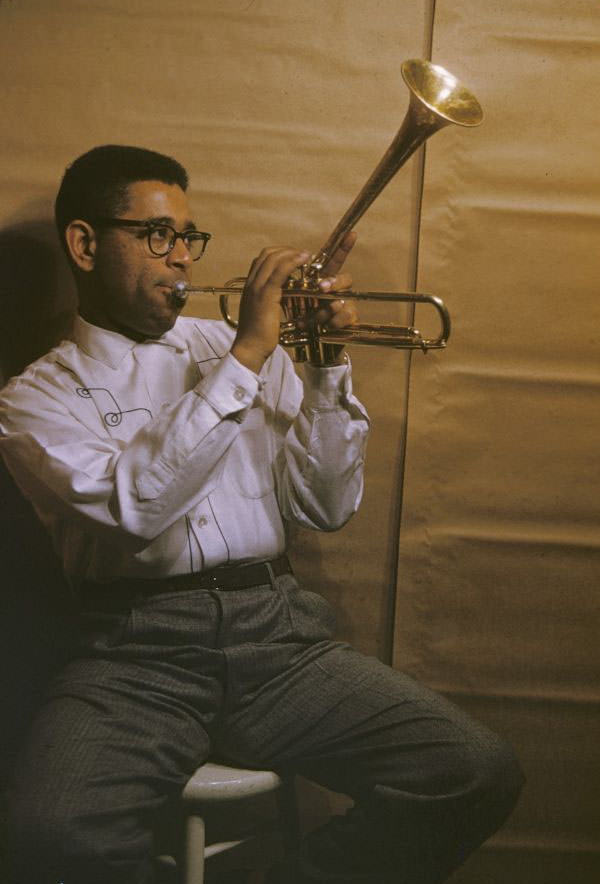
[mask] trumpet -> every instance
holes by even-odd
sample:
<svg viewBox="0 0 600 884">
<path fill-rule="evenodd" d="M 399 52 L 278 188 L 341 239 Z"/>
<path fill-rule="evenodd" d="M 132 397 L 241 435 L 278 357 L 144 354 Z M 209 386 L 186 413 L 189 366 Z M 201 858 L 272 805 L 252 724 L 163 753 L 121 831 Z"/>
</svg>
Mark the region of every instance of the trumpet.
<svg viewBox="0 0 600 884">
<path fill-rule="evenodd" d="M 293 276 L 289 278 L 282 291 L 282 306 L 286 320 L 281 324 L 280 343 L 293 351 L 292 356 L 295 362 L 309 361 L 317 366 L 334 363 L 340 345 L 348 343 L 385 346 L 401 349 L 440 349 L 445 347 L 450 333 L 450 316 L 442 300 L 433 295 L 410 292 L 346 292 L 334 294 L 325 293 L 319 287 L 322 272 L 339 247 L 347 232 L 351 230 L 397 172 L 420 146 L 434 133 L 451 124 L 472 128 L 482 123 L 483 113 L 477 98 L 445 68 L 422 59 L 410 59 L 403 62 L 400 72 L 409 91 L 409 105 L 404 119 L 396 135 L 369 178 L 319 251 Z M 438 337 L 426 338 L 412 326 L 358 324 L 341 329 L 327 329 L 303 320 L 313 307 L 314 299 L 322 301 L 341 298 L 362 301 L 428 303 L 437 311 L 440 324 Z M 236 327 L 228 306 L 230 296 L 243 290 L 245 278 L 237 277 L 221 287 L 191 287 L 179 282 L 172 292 L 175 298 L 183 302 L 191 292 L 219 294 L 222 315 L 229 324 Z"/>
<path fill-rule="evenodd" d="M 401 349 L 440 349 L 445 347 L 451 330 L 450 315 L 442 299 L 430 294 L 407 292 L 368 292 L 354 291 L 331 293 L 315 289 L 313 293 L 307 289 L 295 290 L 287 287 L 284 291 L 284 310 L 288 309 L 293 316 L 280 324 L 280 344 L 287 348 L 312 348 L 315 329 L 309 325 L 302 329 L 299 324 L 301 313 L 294 310 L 294 301 L 299 302 L 303 311 L 309 295 L 322 301 L 347 300 L 396 303 L 401 302 L 428 304 L 437 312 L 440 328 L 438 336 L 433 338 L 425 338 L 418 329 L 411 326 L 389 325 L 376 325 L 359 323 L 343 328 L 331 329 L 319 326 L 317 332 L 320 346 L 354 344 L 384 346 Z M 225 321 L 235 329 L 237 324 L 229 309 L 229 299 L 232 294 L 242 295 L 246 277 L 236 277 L 222 286 L 189 287 L 183 282 L 177 283 L 174 289 L 175 296 L 184 301 L 189 294 L 209 294 L 219 296 L 221 312 Z M 296 361 L 306 361 L 302 357 Z"/>
</svg>

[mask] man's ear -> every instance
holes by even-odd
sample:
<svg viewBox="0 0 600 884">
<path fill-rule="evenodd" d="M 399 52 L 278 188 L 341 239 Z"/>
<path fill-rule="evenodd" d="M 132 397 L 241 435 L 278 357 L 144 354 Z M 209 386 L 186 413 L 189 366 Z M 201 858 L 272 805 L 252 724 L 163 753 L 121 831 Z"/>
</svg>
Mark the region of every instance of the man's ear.
<svg viewBox="0 0 600 884">
<path fill-rule="evenodd" d="M 93 270 L 95 263 L 95 258 L 97 242 L 95 232 L 93 228 L 87 221 L 76 219 L 70 222 L 65 230 L 65 238 L 68 250 L 73 262 L 82 270 L 86 272 Z"/>
</svg>

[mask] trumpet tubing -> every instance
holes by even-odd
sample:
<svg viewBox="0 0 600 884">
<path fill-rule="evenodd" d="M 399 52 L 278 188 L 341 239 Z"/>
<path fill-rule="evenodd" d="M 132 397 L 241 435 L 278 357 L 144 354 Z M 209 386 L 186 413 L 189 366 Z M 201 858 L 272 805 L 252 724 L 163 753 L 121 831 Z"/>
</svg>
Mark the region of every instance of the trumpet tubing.
<svg viewBox="0 0 600 884">
<path fill-rule="evenodd" d="M 326 293 L 317 288 L 313 291 L 304 289 L 297 291 L 285 291 L 282 300 L 282 307 L 286 316 L 293 316 L 281 324 L 280 345 L 293 349 L 310 346 L 313 331 L 310 327 L 302 328 L 297 324 L 300 316 L 306 317 L 306 312 L 298 313 L 293 306 L 304 308 L 304 302 L 313 300 L 330 301 L 341 299 L 363 302 L 429 304 L 436 312 L 440 327 L 438 337 L 426 338 L 415 327 L 392 324 L 378 325 L 360 323 L 340 329 L 316 328 L 321 343 L 340 345 L 353 344 L 389 347 L 399 349 L 443 349 L 446 345 L 451 329 L 450 315 L 442 299 L 430 294 L 407 292 L 379 292 L 345 291 L 341 293 Z M 219 297 L 221 313 L 230 326 L 236 327 L 236 320 L 230 315 L 229 298 L 233 295 L 241 296 L 244 278 L 240 277 L 221 287 L 208 286 L 198 287 L 180 285 L 178 291 L 188 294 L 209 294 Z"/>
<path fill-rule="evenodd" d="M 444 347 L 450 332 L 450 317 L 442 301 L 434 296 L 409 293 L 345 292 L 340 296 L 325 294 L 318 287 L 322 271 L 326 272 L 328 263 L 335 254 L 346 234 L 352 229 L 383 189 L 418 148 L 434 133 L 451 124 L 467 127 L 479 126 L 483 117 L 481 106 L 473 94 L 444 68 L 421 59 L 409 59 L 402 64 L 401 72 L 410 94 L 407 112 L 398 132 L 371 175 L 323 245 L 308 264 L 301 268 L 299 277 L 291 277 L 284 289 L 282 303 L 286 319 L 281 328 L 280 343 L 293 349 L 293 359 L 323 365 L 335 361 L 339 344 L 353 343 L 425 350 Z M 346 329 L 330 330 L 314 326 L 306 328 L 297 321 L 311 311 L 313 299 L 327 300 L 339 297 L 365 300 L 427 302 L 437 310 L 442 325 L 438 338 L 424 339 L 415 328 L 401 326 L 351 326 Z M 174 297 L 184 300 L 189 292 L 210 292 L 221 295 L 221 310 L 226 321 L 235 325 L 228 311 L 228 297 L 242 287 L 245 279 L 240 276 L 223 287 L 187 288 L 182 282 L 174 288 Z"/>
<path fill-rule="evenodd" d="M 449 72 L 442 67 L 421 59 L 411 59 L 402 62 L 401 73 L 409 92 L 409 105 L 401 126 L 393 140 L 357 196 L 340 220 L 309 266 L 315 271 L 320 271 L 335 253 L 346 233 L 350 231 L 397 172 L 423 143 L 436 132 L 451 124 L 467 127 L 479 126 L 484 116 L 481 107 L 475 96 Z"/>
</svg>

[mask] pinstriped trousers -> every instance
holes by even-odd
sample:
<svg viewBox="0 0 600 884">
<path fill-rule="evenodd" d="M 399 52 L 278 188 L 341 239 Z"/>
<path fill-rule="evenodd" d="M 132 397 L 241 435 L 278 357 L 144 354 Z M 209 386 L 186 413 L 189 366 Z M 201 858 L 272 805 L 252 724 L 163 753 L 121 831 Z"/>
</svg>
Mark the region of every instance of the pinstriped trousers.
<svg viewBox="0 0 600 884">
<path fill-rule="evenodd" d="M 13 884 L 152 884 L 152 826 L 159 809 L 183 787 L 192 772 L 212 753 L 241 764 L 296 772 L 354 799 L 354 808 L 307 837 L 294 856 L 287 857 L 274 880 L 301 882 L 368 882 L 372 884 L 438 884 L 503 823 L 515 804 L 523 779 L 511 749 L 488 730 L 405 675 L 332 639 L 333 615 L 325 599 L 301 589 L 289 573 L 265 585 L 243 590 L 198 590 L 160 594 L 85 612 L 74 657 L 53 681 L 16 768 L 12 806 Z"/>
</svg>

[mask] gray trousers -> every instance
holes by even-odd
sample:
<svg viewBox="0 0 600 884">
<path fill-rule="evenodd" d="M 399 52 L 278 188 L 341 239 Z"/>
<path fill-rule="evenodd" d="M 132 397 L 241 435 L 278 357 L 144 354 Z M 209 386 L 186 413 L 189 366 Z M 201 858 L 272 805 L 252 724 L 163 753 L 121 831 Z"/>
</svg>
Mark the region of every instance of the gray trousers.
<svg viewBox="0 0 600 884">
<path fill-rule="evenodd" d="M 233 591 L 194 590 L 153 596 L 84 613 L 78 646 L 72 660 L 53 681 L 16 769 L 12 806 L 13 884 L 151 884 L 152 827 L 158 810 L 182 788 L 193 771 L 212 753 L 243 765 L 295 772 L 355 799 L 354 808 L 308 837 L 294 856 L 286 859 L 283 881 L 424 884 L 440 882 L 501 825 L 515 804 L 523 779 L 512 751 L 497 736 L 406 676 L 332 639 L 332 612 L 323 597 L 299 589 L 292 575 L 283 575 L 268 585 Z"/>
</svg>

